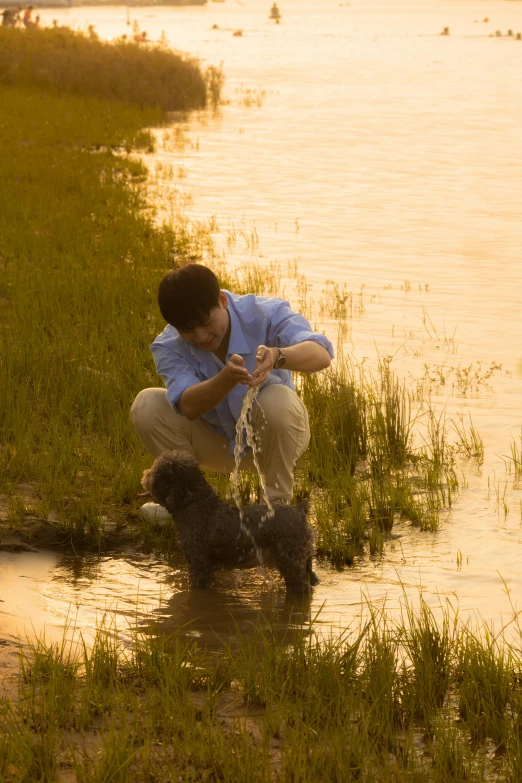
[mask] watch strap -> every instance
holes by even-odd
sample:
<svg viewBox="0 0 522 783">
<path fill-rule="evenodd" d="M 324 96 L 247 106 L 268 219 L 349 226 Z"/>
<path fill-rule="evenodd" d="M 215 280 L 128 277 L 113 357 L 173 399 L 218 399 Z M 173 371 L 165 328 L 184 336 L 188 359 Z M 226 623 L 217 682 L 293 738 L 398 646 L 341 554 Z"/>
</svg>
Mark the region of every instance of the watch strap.
<svg viewBox="0 0 522 783">
<path fill-rule="evenodd" d="M 279 369 L 283 367 L 285 365 L 287 357 L 286 356 L 280 348 L 278 346 L 277 350 L 278 352 L 278 356 L 276 360 L 273 365 L 274 369 Z"/>
</svg>

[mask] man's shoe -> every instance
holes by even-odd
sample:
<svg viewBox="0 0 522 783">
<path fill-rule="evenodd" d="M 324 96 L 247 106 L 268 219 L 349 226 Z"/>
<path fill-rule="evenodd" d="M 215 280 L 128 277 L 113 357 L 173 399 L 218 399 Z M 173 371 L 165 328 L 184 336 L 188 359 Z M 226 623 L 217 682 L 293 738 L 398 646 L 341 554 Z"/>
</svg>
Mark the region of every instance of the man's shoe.
<svg viewBox="0 0 522 783">
<path fill-rule="evenodd" d="M 172 518 L 168 511 L 162 506 L 154 502 L 148 502 L 139 509 L 139 515 L 148 523 L 161 527 L 165 527 L 172 522 Z"/>
</svg>

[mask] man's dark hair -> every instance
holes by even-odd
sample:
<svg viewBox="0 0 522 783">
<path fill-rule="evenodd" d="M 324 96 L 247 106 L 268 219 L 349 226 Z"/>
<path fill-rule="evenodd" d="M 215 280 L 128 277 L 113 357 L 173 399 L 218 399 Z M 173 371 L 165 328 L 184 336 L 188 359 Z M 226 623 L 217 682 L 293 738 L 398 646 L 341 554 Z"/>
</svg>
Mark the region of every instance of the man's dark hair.
<svg viewBox="0 0 522 783">
<path fill-rule="evenodd" d="M 188 264 L 168 272 L 160 284 L 158 294 L 158 303 L 163 318 L 170 324 L 180 331 L 188 331 L 206 322 L 212 309 L 218 306 L 219 302 L 220 287 L 218 279 L 212 271 L 206 267 L 199 264 Z"/>
</svg>

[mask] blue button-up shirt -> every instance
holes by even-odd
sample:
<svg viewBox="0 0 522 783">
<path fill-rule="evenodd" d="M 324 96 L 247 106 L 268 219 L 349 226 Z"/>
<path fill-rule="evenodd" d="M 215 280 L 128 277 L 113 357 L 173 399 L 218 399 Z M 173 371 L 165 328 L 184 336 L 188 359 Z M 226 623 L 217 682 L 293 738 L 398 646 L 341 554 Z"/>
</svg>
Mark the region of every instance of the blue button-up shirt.
<svg viewBox="0 0 522 783">
<path fill-rule="evenodd" d="M 325 347 L 333 359 L 334 355 L 332 344 L 325 335 L 315 333 L 306 319 L 293 311 L 287 301 L 275 298 L 259 297 L 252 294 L 241 296 L 225 291 L 228 300 L 231 328 L 226 362 L 233 353 L 242 356 L 246 368 L 251 375 L 256 365 L 256 351 L 259 345 L 284 348 L 306 341 L 314 341 Z M 213 353 L 201 350 L 181 338 L 177 330 L 172 325 L 168 325 L 150 346 L 158 373 L 162 377 L 167 389 L 167 399 L 176 410 L 178 401 L 185 390 L 197 383 L 214 377 L 219 371 L 219 366 Z M 236 423 L 240 415 L 248 386 L 239 384 L 213 409 L 202 415 L 216 432 L 229 440 L 231 453 L 234 449 Z M 272 372 L 262 388 L 273 383 L 281 383 L 295 391 L 290 370 L 279 369 Z"/>
</svg>

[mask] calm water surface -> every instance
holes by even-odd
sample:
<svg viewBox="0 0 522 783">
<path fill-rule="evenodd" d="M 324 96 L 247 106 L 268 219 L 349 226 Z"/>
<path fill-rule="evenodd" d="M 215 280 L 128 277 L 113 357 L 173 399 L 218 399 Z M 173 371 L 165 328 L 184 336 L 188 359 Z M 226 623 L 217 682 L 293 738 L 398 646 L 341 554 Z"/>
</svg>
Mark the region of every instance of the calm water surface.
<svg viewBox="0 0 522 783">
<path fill-rule="evenodd" d="M 173 133 L 158 132 L 159 151 L 146 162 L 158 178 L 158 203 L 164 216 L 181 208 L 194 220 L 216 219 L 215 244 L 226 249 L 230 265 L 252 260 L 252 252 L 243 237 L 257 231 L 256 261 L 297 262 L 318 299 L 327 278 L 363 294 L 364 310 L 355 316 L 345 350 L 372 369 L 379 353 L 393 357 L 392 367 L 414 385 L 428 367 L 447 378 L 445 385 L 432 387 L 432 402 L 450 416 L 469 412 L 484 441 L 487 456 L 481 469 L 463 464 L 462 494 L 436 534 L 421 533 L 405 525 L 401 538 L 389 543 L 383 559 L 362 561 L 342 573 L 319 568 L 322 580 L 309 607 L 289 608 L 279 587 L 255 572 L 221 575 L 217 590 L 195 595 L 189 592 L 183 565 L 126 554 L 79 560 L 49 554 L 0 554 L 0 616 L 4 638 L 13 639 L 31 629 L 59 635 L 68 616 L 85 630 L 94 628 L 106 610 L 123 627 L 154 618 L 169 630 L 191 621 L 190 632 L 206 638 L 227 638 L 234 630 L 232 618 L 245 630 L 264 612 L 278 611 L 278 623 L 301 622 L 324 605 L 319 620 L 325 628 L 348 625 L 368 599 L 395 612 L 404 594 L 417 599 L 419 587 L 432 606 L 456 595 L 463 615 L 499 624 L 522 599 L 522 492 L 507 472 L 502 459 L 522 427 L 522 350 L 520 300 L 522 277 L 522 41 L 492 37 L 496 30 L 522 32 L 522 2 L 361 0 L 349 3 L 281 0 L 282 22 L 278 27 L 267 20 L 270 2 L 230 0 L 200 8 L 169 9 L 131 8 L 129 13 L 154 40 L 164 31 L 172 46 L 215 64 L 224 63 L 228 103 L 217 114 L 199 113 L 182 122 L 186 144 L 172 144 Z M 85 28 L 91 22 L 105 39 L 128 32 L 125 7 L 43 11 L 42 18 Z M 501 364 L 487 383 L 464 394 L 455 386 L 455 368 L 479 367 Z M 505 517 L 496 495 L 504 495 L 510 511 Z M 286 294 L 292 296 L 294 282 L 284 281 Z M 238 238 L 234 245 L 225 243 L 233 230 Z M 335 336 L 333 323 L 318 324 Z M 450 37 L 437 35 L 447 25 Z"/>
</svg>

